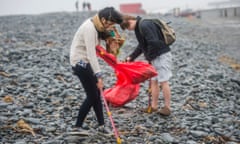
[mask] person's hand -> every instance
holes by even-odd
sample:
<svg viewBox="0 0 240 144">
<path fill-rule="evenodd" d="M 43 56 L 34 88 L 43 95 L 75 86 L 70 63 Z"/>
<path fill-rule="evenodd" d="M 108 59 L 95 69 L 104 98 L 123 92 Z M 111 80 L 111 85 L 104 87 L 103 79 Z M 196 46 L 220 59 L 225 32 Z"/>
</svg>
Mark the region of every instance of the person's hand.
<svg viewBox="0 0 240 144">
<path fill-rule="evenodd" d="M 125 62 L 130 62 L 131 61 L 131 57 L 127 57 L 125 60 Z"/>
<path fill-rule="evenodd" d="M 103 89 L 104 86 L 102 78 L 98 78 L 98 80 L 97 85 L 98 89 Z"/>
</svg>

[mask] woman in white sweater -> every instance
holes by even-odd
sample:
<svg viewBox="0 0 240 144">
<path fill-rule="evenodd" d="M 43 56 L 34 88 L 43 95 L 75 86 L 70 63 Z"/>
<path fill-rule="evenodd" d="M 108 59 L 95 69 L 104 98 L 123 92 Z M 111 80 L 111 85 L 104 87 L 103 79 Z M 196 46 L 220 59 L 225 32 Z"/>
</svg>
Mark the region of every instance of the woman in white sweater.
<svg viewBox="0 0 240 144">
<path fill-rule="evenodd" d="M 83 103 L 80 107 L 76 124 L 76 127 L 82 127 L 83 122 L 89 111 L 93 107 L 100 127 L 104 127 L 104 120 L 103 111 L 99 89 L 102 89 L 104 85 L 101 75 L 101 71 L 97 57 L 96 52 L 96 46 L 100 44 L 101 39 L 105 40 L 109 36 L 107 32 L 109 28 L 110 28 L 115 24 L 120 24 L 122 21 L 122 17 L 120 13 L 116 11 L 113 7 L 106 7 L 98 12 L 96 15 L 90 18 L 83 22 L 75 34 L 71 45 L 70 56 L 70 63 L 72 67 L 74 72 L 79 78 L 86 93 L 86 98 Z"/>
</svg>

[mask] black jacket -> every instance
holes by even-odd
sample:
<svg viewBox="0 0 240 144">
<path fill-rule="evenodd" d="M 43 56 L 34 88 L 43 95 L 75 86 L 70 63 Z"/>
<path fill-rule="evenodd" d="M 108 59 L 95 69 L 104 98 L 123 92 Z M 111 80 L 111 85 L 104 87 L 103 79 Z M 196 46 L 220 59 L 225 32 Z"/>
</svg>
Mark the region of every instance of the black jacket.
<svg viewBox="0 0 240 144">
<path fill-rule="evenodd" d="M 143 53 L 145 57 L 148 61 L 151 61 L 162 54 L 170 51 L 170 48 L 164 42 L 163 36 L 161 31 L 156 24 L 149 20 L 145 20 L 143 21 L 139 24 L 141 17 L 137 17 L 137 21 L 135 29 L 135 34 L 137 39 L 139 43 L 137 47 L 133 52 L 134 53 L 130 54 L 131 60 L 133 60 Z M 142 33 L 141 35 L 139 28 L 140 27 L 141 27 Z"/>
</svg>

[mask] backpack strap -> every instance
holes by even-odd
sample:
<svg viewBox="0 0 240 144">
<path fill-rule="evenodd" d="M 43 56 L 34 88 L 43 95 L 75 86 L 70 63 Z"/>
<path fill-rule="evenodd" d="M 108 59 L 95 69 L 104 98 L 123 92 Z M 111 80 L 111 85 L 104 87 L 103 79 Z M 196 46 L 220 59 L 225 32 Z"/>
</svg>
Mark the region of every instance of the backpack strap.
<svg viewBox="0 0 240 144">
<path fill-rule="evenodd" d="M 143 22 L 141 21 L 148 20 L 154 23 L 159 29 L 163 36 L 165 44 L 168 45 L 170 45 L 175 42 L 176 38 L 175 32 L 173 28 L 167 24 L 169 24 L 172 22 L 166 22 L 162 20 L 158 19 L 154 18 L 156 19 L 140 19 L 139 24 L 139 30 L 141 35 L 143 35 L 143 32 L 140 26 L 140 24 Z"/>
<path fill-rule="evenodd" d="M 161 31 L 161 26 L 158 22 L 157 23 L 158 19 L 140 19 L 139 23 L 138 23 L 140 34 L 143 35 L 143 32 L 141 27 L 140 26 L 142 22 L 147 20 L 153 22 L 156 26 L 157 24 L 157 26 Z"/>
</svg>

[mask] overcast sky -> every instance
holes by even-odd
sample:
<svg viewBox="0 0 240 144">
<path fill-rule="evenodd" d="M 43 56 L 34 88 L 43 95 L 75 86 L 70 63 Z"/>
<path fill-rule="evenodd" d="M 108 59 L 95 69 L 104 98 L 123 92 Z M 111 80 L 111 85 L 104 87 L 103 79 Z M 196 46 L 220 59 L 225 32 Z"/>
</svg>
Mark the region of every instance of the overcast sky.
<svg viewBox="0 0 240 144">
<path fill-rule="evenodd" d="M 208 3 L 211 2 L 230 1 L 228 0 L 78 0 L 79 1 L 79 5 L 80 11 L 82 8 L 82 4 L 84 1 L 86 2 L 90 2 L 93 10 L 98 10 L 104 7 L 109 6 L 113 6 L 117 9 L 119 10 L 119 5 L 125 3 L 135 3 L 139 2 L 142 3 L 142 8 L 148 12 L 165 12 L 170 9 L 177 7 L 182 8 L 180 9 L 192 8 L 196 10 L 197 9 L 203 9 L 208 8 Z M 49 12 L 70 11 L 75 11 L 75 2 L 76 0 L 0 0 L 0 15 L 24 14 L 37 14 Z"/>
</svg>

